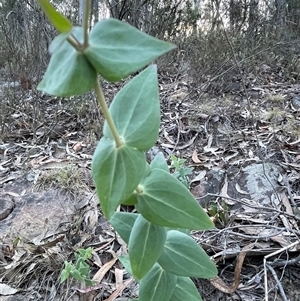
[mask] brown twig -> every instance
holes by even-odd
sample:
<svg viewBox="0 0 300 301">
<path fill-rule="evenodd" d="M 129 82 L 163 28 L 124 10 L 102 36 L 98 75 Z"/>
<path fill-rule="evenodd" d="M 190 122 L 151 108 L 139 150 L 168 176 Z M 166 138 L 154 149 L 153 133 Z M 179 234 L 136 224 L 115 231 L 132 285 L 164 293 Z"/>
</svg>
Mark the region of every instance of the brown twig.
<svg viewBox="0 0 300 301">
<path fill-rule="evenodd" d="M 219 277 L 218 276 L 209 280 L 212 285 L 221 291 L 228 294 L 235 292 L 239 285 L 240 281 L 240 277 L 241 271 L 245 257 L 248 251 L 253 248 L 255 244 L 251 243 L 243 248 L 237 258 L 237 262 L 234 273 L 234 280 L 231 285 L 228 285 Z"/>
</svg>

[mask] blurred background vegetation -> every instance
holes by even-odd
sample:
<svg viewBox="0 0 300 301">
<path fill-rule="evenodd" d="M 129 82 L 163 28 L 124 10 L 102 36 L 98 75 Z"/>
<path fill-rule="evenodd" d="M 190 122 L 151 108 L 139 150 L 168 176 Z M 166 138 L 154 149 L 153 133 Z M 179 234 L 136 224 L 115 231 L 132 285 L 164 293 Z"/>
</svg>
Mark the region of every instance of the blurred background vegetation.
<svg viewBox="0 0 300 301">
<path fill-rule="evenodd" d="M 94 23 L 103 18 L 110 16 L 127 22 L 141 30 L 159 38 L 170 40 L 178 45 L 177 52 L 172 54 L 172 59 L 169 63 L 176 73 L 178 67 L 185 67 L 191 75 L 196 74 L 198 80 L 212 76 L 227 75 L 234 64 L 232 48 L 242 68 L 250 68 L 251 72 L 264 71 L 259 68 L 260 63 L 270 64 L 275 68 L 279 60 L 284 62 L 280 67 L 289 67 L 283 71 L 290 80 L 297 79 L 300 71 L 299 58 L 300 14 L 300 1 L 296 0 L 169 0 L 106 0 L 93 0 L 92 19 Z M 19 81 L 25 87 L 31 85 L 32 81 L 38 81 L 45 70 L 49 57 L 47 49 L 56 33 L 43 14 L 34 0 L 4 0 L 0 5 L 0 65 L 2 72 L 2 76 L 7 76 L 9 80 Z M 52 0 L 53 5 L 65 14 L 76 26 L 81 23 L 83 0 Z"/>
<path fill-rule="evenodd" d="M 264 80 L 259 84 L 265 84 L 276 81 L 283 81 L 293 84 L 299 80 L 300 68 L 300 0 L 294 0 L 118 0 L 92 0 L 92 13 L 93 24 L 103 18 L 112 17 L 128 22 L 139 29 L 156 37 L 174 42 L 179 48 L 158 61 L 160 71 L 170 75 L 178 75 L 187 74 L 197 88 L 206 93 L 222 93 L 241 88 L 241 75 L 246 74 L 252 84 L 257 76 Z M 42 112 L 42 106 L 39 102 L 41 95 L 32 88 L 31 101 L 34 105 L 27 108 L 28 102 L 23 103 L 22 93 L 6 87 L 19 86 L 24 91 L 36 86 L 43 74 L 49 61 L 48 46 L 56 33 L 34 0 L 5 0 L 0 3 L 0 75 L 2 99 L 0 123 L 2 134 L 9 123 L 7 119 L 14 108 L 22 109 L 26 113 L 35 114 L 33 120 L 37 119 Z M 81 23 L 83 0 L 52 0 L 52 4 L 76 25 Z"/>
</svg>

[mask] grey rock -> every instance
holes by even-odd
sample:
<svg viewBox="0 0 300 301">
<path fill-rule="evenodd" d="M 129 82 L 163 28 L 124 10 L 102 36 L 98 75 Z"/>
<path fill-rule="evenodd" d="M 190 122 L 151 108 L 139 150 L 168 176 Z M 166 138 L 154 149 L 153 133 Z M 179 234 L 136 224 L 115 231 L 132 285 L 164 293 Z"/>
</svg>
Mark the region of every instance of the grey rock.
<svg viewBox="0 0 300 301">
<path fill-rule="evenodd" d="M 265 164 L 259 163 L 261 164 L 253 164 L 246 167 L 242 170 L 245 177 L 245 181 L 244 185 L 247 191 L 249 192 L 251 199 L 258 201 L 263 205 L 271 205 L 271 196 L 281 187 L 278 182 L 278 177 L 281 172 L 281 168 L 273 163 L 263 163 Z"/>
<path fill-rule="evenodd" d="M 9 195 L 2 194 L 1 196 L 0 194 L 0 221 L 4 220 L 12 211 L 14 207 L 14 202 Z"/>
<path fill-rule="evenodd" d="M 292 101 L 292 103 L 295 109 L 298 110 L 300 109 L 300 96 L 295 94 L 294 94 L 291 101 Z"/>
</svg>

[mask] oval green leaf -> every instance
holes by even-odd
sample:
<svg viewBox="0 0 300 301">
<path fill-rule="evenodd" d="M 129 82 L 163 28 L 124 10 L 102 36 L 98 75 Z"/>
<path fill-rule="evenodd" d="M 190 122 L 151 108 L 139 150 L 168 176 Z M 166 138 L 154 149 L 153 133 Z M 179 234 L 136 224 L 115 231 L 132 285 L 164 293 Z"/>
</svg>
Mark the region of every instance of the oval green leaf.
<svg viewBox="0 0 300 301">
<path fill-rule="evenodd" d="M 115 19 L 106 19 L 97 23 L 91 31 L 89 37 L 89 46 L 85 51 L 86 56 L 91 63 L 100 74 L 101 76 L 110 81 L 118 81 L 139 70 L 163 54 L 175 48 L 173 44 L 167 42 L 161 41 L 142 32 L 130 25 Z"/>
<path fill-rule="evenodd" d="M 133 227 L 129 238 L 128 249 L 130 260 L 131 267 L 134 277 L 138 280 L 142 279 L 150 270 L 157 261 L 160 256 L 163 249 L 166 238 L 166 229 L 157 225 L 153 224 L 149 222 L 140 215 L 139 215 L 135 222 Z"/>
<path fill-rule="evenodd" d="M 92 162 L 92 172 L 102 210 L 107 219 L 109 219 L 120 204 L 131 196 L 136 187 L 137 187 L 143 176 L 146 165 L 144 153 L 140 152 L 140 151 L 125 144 L 118 148 L 115 145 L 114 141 L 105 137 L 103 137 L 100 141 L 95 151 Z"/>
<path fill-rule="evenodd" d="M 161 256 L 158 261 L 162 268 L 168 272 L 179 276 L 190 277 L 194 277 L 208 279 L 216 277 L 218 272 L 215 264 L 211 261 L 209 257 L 201 247 L 189 236 L 181 232 L 174 230 L 167 232 L 167 237 L 163 252 Z"/>
<path fill-rule="evenodd" d="M 50 21 L 57 30 L 62 33 L 70 31 L 72 28 L 72 23 L 63 15 L 57 11 L 55 9 L 50 3 L 48 0 L 38 0 L 39 3 L 42 9 Z"/>
<path fill-rule="evenodd" d="M 49 46 L 49 52 L 51 55 L 56 51 L 57 51 L 59 47 L 63 44 L 63 42 L 67 40 L 67 39 L 70 34 L 71 33 L 63 33 L 55 37 L 52 41 Z"/>
<path fill-rule="evenodd" d="M 173 176 L 161 169 L 153 169 L 149 176 L 142 182 L 143 189 L 143 193 L 138 194 L 137 210 L 149 221 L 162 226 L 177 228 L 181 228 L 199 230 L 213 229 L 214 225 L 203 209 L 198 203 L 186 187 L 182 184 Z"/>
<path fill-rule="evenodd" d="M 177 277 L 175 275 L 168 273 L 164 270 L 157 264 L 155 264 L 148 274 L 140 281 L 139 301 L 169 301 L 175 289 Z M 182 300 L 188 300 L 187 298 Z"/>
<path fill-rule="evenodd" d="M 181 232 L 187 235 L 191 234 L 190 233 L 190 230 L 189 229 L 179 228 L 173 228 L 167 227 L 167 231 L 169 231 L 176 230 Z"/>
<path fill-rule="evenodd" d="M 112 225 L 114 228 L 118 233 L 123 240 L 128 244 L 130 235 L 134 224 L 139 214 L 127 212 L 115 212 L 112 216 L 110 220 L 109 220 Z"/>
<path fill-rule="evenodd" d="M 50 48 L 54 50 L 50 62 L 42 81 L 38 86 L 38 90 L 41 90 L 49 94 L 59 96 L 64 96 L 79 95 L 90 90 L 95 86 L 97 79 L 97 75 L 96 71 L 87 60 L 83 54 L 78 52 L 69 44 L 65 38 L 65 34 L 61 34 L 62 36 L 56 37 L 53 42 L 56 45 Z M 79 27 L 74 27 L 71 33 L 81 42 L 83 38 L 83 29 Z M 61 45 L 57 45 L 57 41 L 61 41 Z"/>
<path fill-rule="evenodd" d="M 195 285 L 191 279 L 187 277 L 179 277 L 178 275 L 176 286 L 173 294 L 171 298 L 171 301 L 181 301 L 185 300 L 192 301 L 202 301 L 202 299 Z"/>
<path fill-rule="evenodd" d="M 146 150 L 152 147 L 155 143 L 158 136 L 160 120 L 160 109 L 157 77 L 156 66 L 152 65 L 147 68 L 125 85 L 116 96 L 110 107 L 110 112 L 119 134 L 125 143 L 141 150 Z M 103 130 L 105 137 L 113 137 L 106 122 Z"/>
</svg>

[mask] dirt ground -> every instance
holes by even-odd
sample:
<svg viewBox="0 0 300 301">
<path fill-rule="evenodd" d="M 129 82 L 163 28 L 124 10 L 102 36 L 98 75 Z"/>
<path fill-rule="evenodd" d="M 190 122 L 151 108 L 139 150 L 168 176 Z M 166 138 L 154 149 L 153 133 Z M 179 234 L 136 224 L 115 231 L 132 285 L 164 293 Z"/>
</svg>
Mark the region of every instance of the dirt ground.
<svg viewBox="0 0 300 301">
<path fill-rule="evenodd" d="M 192 236 L 207 252 L 217 264 L 219 271 L 218 279 L 212 280 L 194 279 L 203 299 L 221 301 L 237 300 L 250 301 L 262 300 L 295 301 L 300 300 L 299 210 L 300 128 L 300 85 L 275 81 L 267 84 L 262 80 L 257 80 L 244 87 L 241 82 L 229 82 L 221 93 L 217 93 L 194 82 L 187 74 L 173 76 L 161 73 L 159 77 L 161 105 L 161 125 L 158 143 L 148 153 L 149 158 L 159 151 L 163 152 L 170 165 L 170 154 L 186 159 L 185 165 L 194 169 L 188 176 L 191 191 L 215 222 L 216 228 L 206 232 L 191 232 Z M 38 94 L 33 83 L 30 90 L 23 90 L 18 86 L 8 87 L 2 85 L 0 155 L 0 300 L 124 300 L 137 297 L 138 287 L 115 257 L 126 253 L 126 246 L 118 237 L 109 223 L 101 216 L 90 173 L 93 152 L 101 133 L 102 120 L 91 93 L 79 98 L 65 99 Z M 60 285 L 59 277 L 64 261 L 74 261 L 74 253 L 77 248 L 94 248 L 93 258 L 89 261 L 91 276 L 100 284 L 89 291 L 71 279 Z M 103 84 L 107 99 L 111 101 L 121 85 Z M 10 102 L 8 96 L 13 96 L 15 102 Z M 133 210 L 129 206 L 120 210 Z"/>
</svg>

